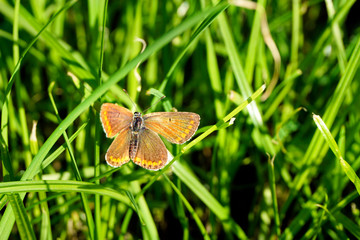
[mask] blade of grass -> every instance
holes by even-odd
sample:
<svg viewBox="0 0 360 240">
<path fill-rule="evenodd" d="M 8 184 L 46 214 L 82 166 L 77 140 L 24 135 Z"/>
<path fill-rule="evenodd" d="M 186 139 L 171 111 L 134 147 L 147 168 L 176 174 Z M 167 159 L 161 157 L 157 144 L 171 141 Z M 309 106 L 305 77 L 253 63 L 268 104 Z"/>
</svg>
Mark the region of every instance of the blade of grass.
<svg viewBox="0 0 360 240">
<path fill-rule="evenodd" d="M 255 13 L 254 18 L 252 25 L 249 42 L 249 47 L 248 45 L 245 64 L 245 71 L 246 79 L 247 79 L 249 83 L 251 83 L 253 79 L 253 75 L 255 66 L 255 59 L 257 55 L 257 46 L 259 42 L 260 36 L 260 13 L 261 15 L 260 7 L 258 6 Z M 257 2 L 257 4 L 262 6 L 265 8 L 266 4 L 266 0 L 262 0 Z"/>
<path fill-rule="evenodd" d="M 180 178 L 182 182 L 196 194 L 201 200 L 222 222 L 225 226 L 227 225 L 236 236 L 240 239 L 248 239 L 245 233 L 239 225 L 237 225 L 231 217 L 229 211 L 218 202 L 215 198 L 203 185 L 198 179 L 195 175 L 191 174 L 191 170 L 185 168 L 179 161 L 173 162 L 173 172 Z"/>
<path fill-rule="evenodd" d="M 39 201 L 36 202 L 40 204 L 41 218 L 40 216 L 41 220 L 40 239 L 43 240 L 52 239 L 52 234 L 51 225 L 50 214 L 47 199 L 46 193 L 44 192 L 39 192 L 38 195 Z M 38 151 L 38 141 L 36 132 L 37 122 L 33 121 L 33 126 L 31 131 L 30 142 L 30 146 L 32 155 L 36 155 Z M 39 180 L 41 179 L 40 174 L 35 176 L 35 180 Z M 29 211 L 29 208 L 25 209 Z M 33 205 L 34 207 L 38 205 Z"/>
<path fill-rule="evenodd" d="M 132 5 L 127 5 L 128 11 L 130 14 L 127 15 L 129 23 L 127 26 L 128 27 L 127 32 L 126 40 L 128 48 L 127 49 L 128 54 L 127 57 L 132 58 L 139 54 L 140 50 L 140 44 L 138 44 L 136 39 L 142 36 L 143 14 L 143 1 L 136 1 L 136 4 Z M 141 90 L 141 76 L 139 75 L 136 76 L 135 71 L 137 74 L 137 67 L 134 70 L 133 74 L 129 74 L 127 77 L 127 90 L 130 97 L 132 99 L 136 102 L 139 94 Z M 140 61 L 137 66 L 141 63 Z M 142 45 L 145 46 L 145 44 Z"/>
<path fill-rule="evenodd" d="M 9 201 L 11 206 L 14 210 L 14 217 L 17 223 L 17 227 L 19 228 L 20 235 L 22 239 L 36 239 L 34 231 L 31 225 L 22 200 L 18 194 L 11 194 L 6 195 Z M 22 132 L 21 130 L 22 141 L 25 149 L 25 163 L 27 166 L 30 164 L 31 158 L 26 120 L 25 112 L 23 106 L 21 97 L 20 92 L 21 85 L 19 75 L 15 79 L 17 82 L 16 95 L 17 103 L 19 106 L 19 112 Z M 13 48 L 13 59 L 16 70 L 16 63 L 20 62 L 19 57 L 18 34 L 19 34 L 18 29 L 19 12 L 20 4 L 20 0 L 16 0 L 14 10 L 13 37 L 14 41 Z M 9 95 L 5 93 L 4 95 L 5 97 L 3 104 L 3 110 L 5 107 L 4 117 L 1 118 L 5 121 L 1 123 L 2 139 L 2 143 L 7 152 L 8 138 L 7 140 L 8 132 L 8 117 L 7 107 L 8 103 Z M 8 85 L 14 83 L 10 78 Z M 11 170 L 11 163 L 7 163 Z M 3 173 L 7 174 L 10 172 L 6 171 Z M 10 160 L 9 157 L 5 159 Z"/>
<path fill-rule="evenodd" d="M 224 115 L 224 107 L 220 99 L 220 97 L 222 93 L 222 86 L 219 68 L 215 50 L 213 40 L 211 36 L 210 29 L 206 29 L 205 32 L 205 37 L 207 60 L 207 66 L 209 73 L 209 78 L 212 89 L 215 94 L 215 99 L 214 104 L 217 118 L 219 119 L 223 117 Z M 205 6 L 205 2 L 206 1 L 202 0 L 201 3 L 202 8 L 206 7 Z"/>
<path fill-rule="evenodd" d="M 66 150 L 66 147 L 67 143 L 65 143 L 62 145 L 46 158 L 45 158 L 41 164 L 41 166 L 35 174 L 36 174 L 42 169 L 44 169 L 51 163 Z M 83 123 L 77 130 L 69 139 L 69 140 L 70 145 L 81 132 L 83 130 L 84 130 L 88 123 Z"/>
<path fill-rule="evenodd" d="M 345 229 L 347 229 L 355 238 L 360 239 L 360 228 L 358 224 L 353 222 L 353 221 L 340 212 L 338 212 L 338 213 L 334 215 L 337 221 L 343 225 Z"/>
<path fill-rule="evenodd" d="M 94 176 L 95 178 L 100 175 L 100 134 L 101 128 L 100 117 L 98 112 L 95 113 L 96 118 L 95 125 L 95 135 L 94 158 Z M 100 43 L 99 59 L 98 80 L 98 86 L 102 85 L 102 73 L 104 53 L 104 39 L 106 23 L 108 3 L 108 0 L 105 0 L 103 4 L 103 12 L 102 27 Z M 95 205 L 94 209 L 95 225 L 95 234 L 97 239 L 101 239 L 103 235 L 102 231 L 101 216 L 101 200 L 99 195 L 95 195 Z M 100 179 L 95 181 L 96 184 L 100 184 Z"/>
<path fill-rule="evenodd" d="M 50 214 L 47 201 L 46 200 L 46 193 L 44 192 L 39 192 L 39 202 L 41 201 L 40 206 L 41 204 L 41 212 L 42 210 L 41 219 L 42 219 L 41 224 L 40 240 L 45 240 L 52 239 L 52 235 L 51 224 Z"/>
<path fill-rule="evenodd" d="M 15 90 L 16 102 L 18 109 L 18 113 L 20 124 L 21 132 L 20 130 L 21 136 L 22 144 L 24 148 L 23 154 L 24 154 L 25 165 L 29 167 L 32 157 L 30 150 L 29 135 L 27 124 L 26 114 L 23 101 L 22 96 L 21 90 L 23 85 L 20 78 L 19 74 L 15 76 L 16 87 Z M 18 0 L 15 3 L 15 14 L 13 28 L 14 42 L 13 46 L 14 58 L 14 65 L 20 62 L 19 57 L 19 45 L 17 44 L 18 40 L 18 23 L 19 15 L 20 1 Z M 12 84 L 11 78 L 8 84 Z"/>
<path fill-rule="evenodd" d="M 141 217 L 140 216 L 140 221 L 142 221 L 143 220 L 145 224 L 141 224 L 140 226 L 142 231 L 143 238 L 146 239 L 159 239 L 159 235 L 155 224 L 155 220 L 153 218 L 148 205 L 144 196 L 145 195 L 140 195 L 140 197 L 135 198 L 136 201 L 139 208 L 139 210 L 135 208 L 135 210 L 137 210 Z M 134 195 L 138 196 L 140 194 L 138 194 L 141 190 L 141 186 L 139 182 L 137 181 L 131 181 L 130 184 L 130 188 Z M 131 174 L 130 169 L 126 168 L 125 171 L 127 174 Z"/>
<path fill-rule="evenodd" d="M 291 47 L 291 52 L 290 59 L 291 57 L 290 66 L 290 73 L 295 71 L 297 69 L 298 65 L 299 57 L 298 58 L 299 48 L 299 44 L 301 31 L 300 27 L 301 21 L 301 13 L 300 15 L 301 1 L 299 0 L 295 0 L 293 1 L 292 2 L 292 26 Z"/>
<path fill-rule="evenodd" d="M 246 78 L 238 52 L 235 42 L 224 13 L 219 15 L 218 20 L 219 25 L 225 45 L 230 62 L 235 76 L 236 81 L 241 92 L 244 98 L 252 95 L 252 91 Z M 260 112 L 256 104 L 256 102 L 252 102 L 247 108 L 249 112 L 250 117 L 252 121 L 255 126 L 262 126 L 263 123 Z"/>
<path fill-rule="evenodd" d="M 219 14 L 228 8 L 229 4 L 224 1 L 225 2 L 221 2 L 216 6 L 217 10 L 208 15 L 208 16 L 197 28 L 192 35 L 190 40 L 185 47 L 174 61 L 166 75 L 165 79 L 162 82 L 159 88 L 159 92 L 164 92 L 166 85 L 173 75 L 180 62 L 202 32 L 207 29 L 210 24 L 214 21 Z M 151 104 L 152 105 L 155 103 L 156 99 L 154 98 Z"/>
<path fill-rule="evenodd" d="M 12 207 L 14 211 L 14 216 L 16 220 L 17 226 L 18 227 L 21 238 L 22 239 L 36 239 L 34 231 L 30 222 L 24 206 L 19 194 L 15 193 L 12 193 L 7 195 L 7 196 Z"/>
<path fill-rule="evenodd" d="M 36 192 L 40 191 L 51 192 L 78 192 L 92 194 L 99 194 L 104 196 L 108 196 L 123 203 L 132 208 L 134 208 L 126 194 L 122 193 L 111 188 L 105 187 L 92 183 L 76 181 L 68 180 L 42 180 L 38 181 L 15 181 L 3 183 L 0 183 L 0 193 L 13 193 Z"/>
<path fill-rule="evenodd" d="M 6 145 L 4 138 L 3 140 L 3 135 L 0 135 L 0 144 L 1 150 L 0 148 L 1 154 L 2 166 L 1 166 L 3 171 L 2 175 L 3 179 L 1 180 L 5 181 L 14 180 L 14 171 L 11 164 L 11 161 L 7 144 Z M 4 203 L 3 198 L 0 202 L 1 202 L 0 207 L 1 210 L 4 205 Z"/>
<path fill-rule="evenodd" d="M 84 209 L 91 239 L 95 239 L 95 229 L 94 222 L 92 214 L 87 197 L 84 193 L 80 193 L 81 197 L 82 204 Z M 63 136 L 65 140 L 67 149 L 70 156 L 72 169 L 73 169 L 73 173 L 77 181 L 82 181 L 82 178 L 78 167 L 77 164 L 72 146 L 70 142 L 67 134 L 64 130 L 63 135 Z M 48 90 L 48 94 L 53 108 L 59 124 L 60 122 L 61 124 L 61 119 L 58 112 L 55 101 L 52 94 L 53 87 L 55 86 L 55 82 L 51 82 L 49 85 Z"/>
<path fill-rule="evenodd" d="M 360 196 L 360 180 L 353 169 L 345 160 L 342 156 L 340 150 L 338 146 L 326 125 L 320 116 L 313 114 L 313 119 L 324 138 L 329 145 L 331 149 L 340 162 L 340 165 L 348 177 L 351 182 L 353 182 Z"/>
<path fill-rule="evenodd" d="M 274 216 L 275 230 L 277 237 L 279 237 L 281 233 L 280 222 L 278 207 L 277 199 L 276 194 L 276 185 L 275 176 L 274 165 L 275 155 L 271 160 L 269 155 L 268 168 L 269 178 L 269 182 L 271 193 Z"/>
<path fill-rule="evenodd" d="M 121 225 L 121 233 L 119 237 L 119 240 L 126 239 L 125 236 L 125 234 L 129 231 L 127 230 L 130 223 L 131 218 L 133 213 L 133 210 L 130 208 L 129 208 L 126 213 L 123 219 L 123 221 Z"/>
<path fill-rule="evenodd" d="M 204 239 L 209 240 L 210 240 L 210 238 L 206 230 L 199 217 L 191 205 L 187 200 L 183 194 L 181 192 L 168 177 L 164 174 L 163 177 L 164 175 L 165 180 L 169 183 L 172 188 L 180 198 L 184 204 L 195 221 Z"/>
<path fill-rule="evenodd" d="M 347 63 L 345 48 L 342 39 L 342 34 L 340 28 L 339 23 L 335 21 L 331 21 L 332 28 L 331 26 L 332 32 L 333 38 L 334 38 L 337 49 L 337 55 L 341 74 L 344 74 Z M 325 0 L 327 10 L 330 21 L 334 18 L 335 12 L 334 6 L 332 0 Z"/>
<path fill-rule="evenodd" d="M 183 234 L 183 238 L 184 240 L 188 240 L 189 238 L 189 219 L 186 214 L 184 204 L 179 196 L 176 196 L 173 207 L 171 207 L 175 210 L 178 217 L 180 223 L 182 227 Z M 181 193 L 182 187 L 182 183 L 180 179 L 174 176 L 173 181 L 176 184 L 174 184 Z M 171 191 L 167 191 L 169 195 L 169 193 Z"/>
</svg>

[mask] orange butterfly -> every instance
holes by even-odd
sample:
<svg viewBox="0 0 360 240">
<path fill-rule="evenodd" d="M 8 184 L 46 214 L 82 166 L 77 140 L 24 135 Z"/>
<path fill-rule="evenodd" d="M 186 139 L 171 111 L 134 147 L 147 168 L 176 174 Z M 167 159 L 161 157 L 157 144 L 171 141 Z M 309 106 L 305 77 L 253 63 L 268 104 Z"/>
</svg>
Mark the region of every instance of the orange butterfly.
<svg viewBox="0 0 360 240">
<path fill-rule="evenodd" d="M 105 158 L 109 165 L 115 167 L 119 167 L 127 162 L 131 159 L 134 163 L 146 169 L 157 170 L 165 166 L 168 158 L 167 149 L 158 134 L 162 135 L 169 141 L 176 144 L 182 144 L 191 138 L 198 128 L 200 121 L 200 117 L 198 114 L 189 112 L 159 112 L 147 114 L 143 116 L 138 112 L 133 113 L 129 110 L 116 104 L 104 103 L 101 107 L 100 116 L 103 128 L 108 138 L 113 138 L 116 134 L 117 136 L 107 151 Z"/>
</svg>

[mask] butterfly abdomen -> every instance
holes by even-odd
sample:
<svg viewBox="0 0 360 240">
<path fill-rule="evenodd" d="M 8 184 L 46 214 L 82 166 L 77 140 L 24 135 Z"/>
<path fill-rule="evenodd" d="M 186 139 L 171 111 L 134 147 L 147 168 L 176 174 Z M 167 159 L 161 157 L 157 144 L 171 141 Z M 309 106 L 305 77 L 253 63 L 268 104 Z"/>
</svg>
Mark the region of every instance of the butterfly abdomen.
<svg viewBox="0 0 360 240">
<path fill-rule="evenodd" d="M 139 134 L 134 132 L 133 132 L 131 136 L 130 144 L 129 149 L 129 158 L 133 160 L 134 160 L 138 149 L 139 143 Z"/>
</svg>

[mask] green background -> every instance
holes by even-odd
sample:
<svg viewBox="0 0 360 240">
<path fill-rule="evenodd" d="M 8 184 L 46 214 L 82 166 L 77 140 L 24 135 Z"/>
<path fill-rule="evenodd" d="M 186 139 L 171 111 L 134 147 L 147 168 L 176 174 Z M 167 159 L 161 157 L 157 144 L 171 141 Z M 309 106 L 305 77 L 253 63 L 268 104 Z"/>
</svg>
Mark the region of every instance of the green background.
<svg viewBox="0 0 360 240">
<path fill-rule="evenodd" d="M 292 0 L 259 0 L 258 4 L 264 7 L 271 35 L 281 57 L 278 80 L 272 77 L 277 64 L 263 38 L 264 16 L 261 6 L 255 10 L 244 7 L 244 1 L 232 1 L 240 6 L 229 5 L 226 1 L 130 1 L 0 0 L 0 98 L 1 116 L 0 239 L 163 239 L 333 239 L 360 238 L 360 217 L 359 204 L 360 182 L 357 175 L 360 165 L 360 105 L 359 84 L 360 36 L 359 3 L 354 0 Z M 100 123 L 99 110 L 102 102 L 113 102 L 133 110 L 133 105 L 122 89 L 126 89 L 140 111 L 152 105 L 163 95 L 167 97 L 148 111 L 185 111 L 198 113 L 201 117 L 200 128 L 190 141 L 180 146 L 164 142 L 175 158 L 161 171 L 148 171 L 131 162 L 119 168 L 110 168 L 103 158 L 112 140 L 106 138 Z M 141 52 L 142 45 L 136 38 L 144 39 L 147 44 L 145 51 Z M 140 62 L 137 72 L 142 76 L 140 83 L 133 72 Z"/>
</svg>

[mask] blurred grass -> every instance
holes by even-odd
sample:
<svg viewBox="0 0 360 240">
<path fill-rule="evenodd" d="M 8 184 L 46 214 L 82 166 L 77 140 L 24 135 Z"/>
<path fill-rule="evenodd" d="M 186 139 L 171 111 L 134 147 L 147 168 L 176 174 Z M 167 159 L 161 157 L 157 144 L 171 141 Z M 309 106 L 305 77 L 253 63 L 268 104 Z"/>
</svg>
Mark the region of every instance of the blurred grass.
<svg viewBox="0 0 360 240">
<path fill-rule="evenodd" d="M 282 62 L 279 83 L 265 102 L 259 100 L 263 83 L 269 84 L 274 63 L 262 37 L 259 11 L 230 6 L 226 2 L 208 1 L 93 1 L 18 1 L 0 0 L 0 82 L 1 132 L 0 235 L 2 239 L 26 238 L 151 239 L 225 239 L 247 238 L 260 239 L 339 239 L 360 237 L 359 183 L 360 149 L 359 73 L 360 53 L 359 3 L 354 0 L 258 1 L 266 10 L 271 34 L 280 52 Z M 197 112 L 201 117 L 201 126 L 193 140 L 183 146 L 166 145 L 175 158 L 165 169 L 158 172 L 147 171 L 131 163 L 114 170 L 105 163 L 104 155 L 112 140 L 105 138 L 100 126 L 98 113 L 101 102 L 114 102 L 133 108 L 123 91 L 124 87 L 140 108 L 147 108 L 163 94 L 167 97 L 150 111 L 169 111 L 173 107 L 180 111 Z M 148 43 L 146 50 L 140 54 L 141 45 L 134 40 L 138 36 Z M 139 82 L 134 76 L 134 67 L 142 61 L 138 71 L 143 79 Z M 29 135 L 34 121 L 38 122 L 35 134 Z M 314 124 L 312 112 L 322 117 Z"/>
</svg>

